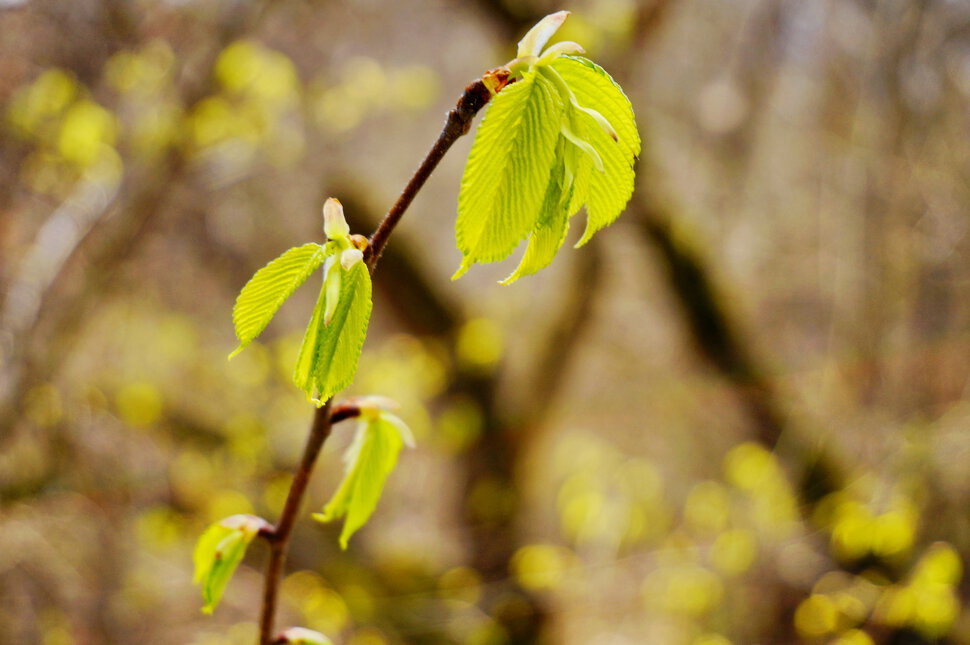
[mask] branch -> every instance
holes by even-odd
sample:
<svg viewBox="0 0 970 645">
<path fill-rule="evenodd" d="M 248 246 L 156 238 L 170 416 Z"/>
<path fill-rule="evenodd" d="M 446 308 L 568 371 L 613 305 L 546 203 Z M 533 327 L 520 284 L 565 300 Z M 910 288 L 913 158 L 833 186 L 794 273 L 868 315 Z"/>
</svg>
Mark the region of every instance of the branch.
<svg viewBox="0 0 970 645">
<path fill-rule="evenodd" d="M 366 260 L 372 274 L 392 232 L 417 194 L 453 143 L 469 131 L 474 117 L 491 100 L 491 93 L 480 78 L 468 85 L 454 108 L 448 112 L 445 124 L 437 140 L 396 201 L 369 240 Z"/>
<path fill-rule="evenodd" d="M 294 477 L 278 524 L 274 527 L 260 531 L 259 535 L 267 540 L 270 544 L 271 553 L 265 582 L 260 623 L 260 645 L 271 643 L 271 637 L 283 567 L 294 525 L 317 458 L 325 441 L 329 436 L 333 425 L 347 419 L 360 416 L 360 408 L 348 402 L 332 407 L 332 400 L 316 410 L 302 458 Z"/>
<path fill-rule="evenodd" d="M 285 560 L 293 528 L 315 463 L 320 451 L 332 428 L 331 407 L 332 402 L 328 401 L 325 405 L 316 410 L 302 458 L 294 477 L 278 524 L 270 531 L 265 531 L 260 534 L 269 541 L 271 552 L 265 580 L 260 623 L 260 645 L 270 645 L 279 589 Z"/>
<path fill-rule="evenodd" d="M 260 624 L 260 645 L 273 645 L 273 629 L 283 568 L 293 528 L 318 455 L 334 424 L 341 420 L 358 416 L 361 411 L 351 403 L 332 407 L 332 400 L 316 410 L 302 458 L 294 477 L 280 520 L 275 528 L 260 533 L 270 544 L 271 552 L 264 585 Z M 469 131 L 474 117 L 491 100 L 491 93 L 480 78 L 468 85 L 454 108 L 448 113 L 445 124 L 435 143 L 369 241 L 367 249 L 367 264 L 372 274 L 392 232 L 417 194 L 453 143 Z"/>
</svg>

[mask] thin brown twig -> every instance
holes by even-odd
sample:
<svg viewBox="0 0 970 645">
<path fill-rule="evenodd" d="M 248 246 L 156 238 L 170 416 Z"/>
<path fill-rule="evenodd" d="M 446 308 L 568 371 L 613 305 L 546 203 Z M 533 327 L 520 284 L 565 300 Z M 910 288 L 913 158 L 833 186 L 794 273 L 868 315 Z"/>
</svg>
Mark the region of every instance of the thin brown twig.
<svg viewBox="0 0 970 645">
<path fill-rule="evenodd" d="M 282 576 L 283 568 L 293 528 L 315 463 L 320 451 L 332 428 L 331 409 L 331 400 L 316 410 L 302 458 L 294 476 L 279 522 L 273 530 L 261 533 L 270 543 L 270 558 L 265 579 L 260 624 L 260 645 L 270 645 L 277 604 L 278 592 Z"/>
<path fill-rule="evenodd" d="M 475 115 L 491 100 L 491 93 L 480 78 L 468 85 L 454 108 L 448 112 L 445 124 L 437 140 L 399 197 L 370 238 L 367 253 L 368 268 L 373 272 L 390 235 L 417 194 L 453 143 L 459 138 L 468 132 Z"/>
<path fill-rule="evenodd" d="M 360 415 L 360 409 L 352 404 L 344 404 L 334 407 L 331 400 L 316 410 L 302 458 L 294 476 L 280 519 L 275 528 L 260 533 L 270 544 L 270 557 L 265 578 L 260 621 L 260 645 L 271 645 L 282 641 L 273 639 L 273 628 L 278 600 L 278 594 L 287 552 L 293 528 L 317 459 L 334 423 Z M 390 236 L 412 201 L 453 143 L 469 131 L 474 116 L 491 100 L 491 93 L 480 78 L 468 85 L 454 108 L 448 112 L 445 124 L 435 143 L 398 198 L 369 240 L 367 251 L 367 262 L 372 274 Z"/>
</svg>

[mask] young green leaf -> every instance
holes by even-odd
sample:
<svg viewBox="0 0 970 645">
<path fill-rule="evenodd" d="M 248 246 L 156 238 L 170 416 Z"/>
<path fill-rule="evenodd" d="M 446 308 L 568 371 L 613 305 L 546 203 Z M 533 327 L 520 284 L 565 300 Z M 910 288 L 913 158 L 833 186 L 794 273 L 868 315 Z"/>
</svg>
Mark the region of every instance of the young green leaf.
<svg viewBox="0 0 970 645">
<path fill-rule="evenodd" d="M 577 135 L 592 145 L 602 160 L 605 172 L 595 172 L 589 159 L 580 159 L 571 211 L 584 202 L 587 207 L 587 227 L 577 246 L 585 244 L 595 232 L 612 223 L 621 213 L 632 195 L 634 184 L 634 162 L 641 149 L 641 143 L 630 102 L 619 86 L 606 71 L 588 59 L 574 56 L 563 56 L 552 62 L 551 67 L 565 82 L 581 106 L 594 110 L 604 117 L 612 127 L 616 137 L 615 141 L 596 119 L 583 112 L 579 112 Z"/>
<path fill-rule="evenodd" d="M 368 410 L 361 415 L 354 439 L 344 456 L 345 474 L 342 483 L 322 512 L 312 516 L 319 521 L 326 522 L 345 516 L 340 538 L 341 547 L 345 549 L 351 536 L 364 525 L 375 510 L 387 478 L 395 467 L 401 448 L 405 445 L 413 446 L 413 439 L 407 426 L 395 415 L 383 410 Z"/>
<path fill-rule="evenodd" d="M 629 155 L 631 160 L 640 153 L 641 142 L 636 125 L 632 106 L 622 89 L 603 68 L 586 58 L 577 56 L 561 56 L 551 63 L 551 67 L 557 72 L 571 90 L 581 106 L 593 109 L 603 115 L 616 132 L 616 140 Z"/>
<path fill-rule="evenodd" d="M 230 355 L 230 359 L 240 352 L 262 332 L 281 306 L 294 292 L 324 261 L 324 247 L 318 244 L 312 243 L 290 249 L 258 271 L 243 288 L 237 298 L 233 311 L 233 318 L 236 335 L 240 342 L 239 347 Z"/>
<path fill-rule="evenodd" d="M 536 273 L 551 262 L 564 241 L 568 229 L 569 211 L 572 188 L 565 171 L 565 157 L 567 144 L 561 139 L 557 147 L 557 156 L 540 213 L 534 229 L 530 235 L 526 251 L 519 265 L 513 273 L 500 283 L 509 284 L 522 276 Z"/>
<path fill-rule="evenodd" d="M 204 604 L 203 611 L 209 615 L 218 604 L 229 580 L 242 559 L 249 544 L 260 530 L 270 527 L 266 520 L 250 515 L 236 515 L 224 519 L 208 527 L 197 542 L 193 557 L 195 569 L 194 582 L 200 585 Z"/>
<path fill-rule="evenodd" d="M 372 306 L 370 276 L 365 263 L 358 260 L 347 269 L 336 259 L 328 264 L 328 273 L 304 337 L 294 372 L 294 383 L 305 391 L 310 400 L 321 406 L 334 394 L 350 384 L 355 376 L 362 346 L 365 339 Z M 327 288 L 336 281 L 329 276 L 334 271 L 340 272 L 339 289 Z M 336 293 L 336 303 L 332 302 Z"/>
<path fill-rule="evenodd" d="M 460 277 L 474 262 L 496 262 L 507 257 L 527 234 L 530 240 L 520 266 L 502 284 L 508 284 L 523 275 L 534 273 L 551 262 L 564 240 L 569 218 L 585 205 L 587 209 L 587 227 L 577 246 L 586 243 L 595 232 L 615 221 L 632 195 L 634 180 L 633 164 L 641 146 L 629 100 L 604 69 L 575 54 L 584 52 L 576 42 L 558 42 L 540 51 L 569 14 L 560 11 L 541 20 L 519 43 L 518 57 L 502 68 L 520 80 L 505 85 L 493 99 L 475 139 L 462 181 L 455 235 L 464 260 L 453 278 Z"/>
<path fill-rule="evenodd" d="M 474 263 L 499 261 L 507 257 L 535 226 L 538 213 L 545 197 L 562 121 L 562 102 L 555 88 L 548 79 L 534 72 L 527 72 L 520 81 L 506 87 L 495 96 L 476 135 L 461 184 L 456 231 L 458 247 L 464 256 L 461 267 L 452 279 L 459 277 Z"/>
</svg>

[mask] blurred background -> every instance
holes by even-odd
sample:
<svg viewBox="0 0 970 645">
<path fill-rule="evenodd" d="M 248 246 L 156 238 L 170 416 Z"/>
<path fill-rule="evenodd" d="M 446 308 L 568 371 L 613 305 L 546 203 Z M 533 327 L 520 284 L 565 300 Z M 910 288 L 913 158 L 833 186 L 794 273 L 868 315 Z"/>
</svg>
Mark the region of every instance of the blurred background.
<svg viewBox="0 0 970 645">
<path fill-rule="evenodd" d="M 281 624 L 319 629 L 340 645 L 453 644 L 668 645 L 970 643 L 970 586 L 962 572 L 970 549 L 970 4 L 964 0 L 642 0 L 512 1 L 0 0 L 0 643 L 59 645 L 223 645 L 254 642 L 266 547 L 254 543 L 213 617 L 204 616 L 190 566 L 194 542 L 207 524 L 237 512 L 277 518 L 313 413 L 289 376 L 316 291 L 305 287 L 283 309 L 260 340 L 230 364 L 232 302 L 250 274 L 289 247 L 322 239 L 320 207 L 328 195 L 342 200 L 354 231 L 368 234 L 410 177 L 466 84 L 513 57 L 517 39 L 541 16 L 564 7 L 574 13 L 556 38 L 579 41 L 629 92 L 645 143 L 634 197 L 622 218 L 579 252 L 565 246 L 550 269 L 505 288 L 496 284 L 514 265 L 477 267 L 457 283 L 448 280 L 460 260 L 452 238 L 458 187 L 471 136 L 457 142 L 395 232 L 376 277 L 374 317 L 353 394 L 382 394 L 398 400 L 419 446 L 404 453 L 373 519 L 341 552 L 338 527 L 311 521 L 338 483 L 352 424 L 337 427 L 322 455 L 295 538 L 283 587 Z"/>
</svg>

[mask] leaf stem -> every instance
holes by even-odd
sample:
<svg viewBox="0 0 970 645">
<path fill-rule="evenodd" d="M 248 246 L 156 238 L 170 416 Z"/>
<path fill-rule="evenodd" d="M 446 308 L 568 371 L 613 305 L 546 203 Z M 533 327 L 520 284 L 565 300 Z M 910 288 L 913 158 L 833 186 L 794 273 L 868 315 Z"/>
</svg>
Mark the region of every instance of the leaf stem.
<svg viewBox="0 0 970 645">
<path fill-rule="evenodd" d="M 284 565 L 293 528 L 315 464 L 324 443 L 329 436 L 333 424 L 359 415 L 360 409 L 350 403 L 333 407 L 331 399 L 315 412 L 302 458 L 294 476 L 279 522 L 275 527 L 261 531 L 259 535 L 267 540 L 270 546 L 270 558 L 265 579 L 260 622 L 260 645 L 274 645 L 273 628 Z M 491 99 L 491 93 L 480 78 L 468 85 L 454 108 L 448 112 L 445 124 L 435 143 L 398 198 L 371 237 L 366 252 L 366 260 L 372 274 L 391 234 L 413 200 L 453 143 L 469 131 L 474 117 Z"/>
<path fill-rule="evenodd" d="M 444 126 L 435 143 L 398 198 L 370 238 L 366 256 L 369 269 L 373 273 L 389 237 L 417 194 L 453 143 L 469 131 L 474 117 L 491 99 L 492 94 L 480 78 L 468 85 L 454 108 L 448 112 Z"/>
</svg>

